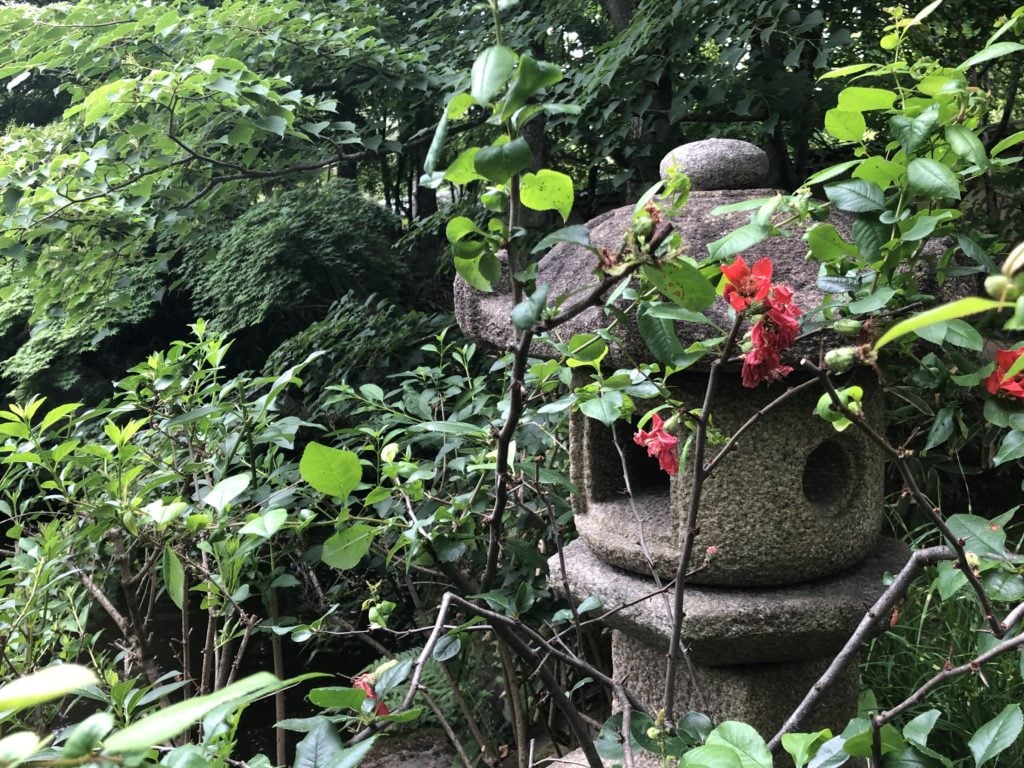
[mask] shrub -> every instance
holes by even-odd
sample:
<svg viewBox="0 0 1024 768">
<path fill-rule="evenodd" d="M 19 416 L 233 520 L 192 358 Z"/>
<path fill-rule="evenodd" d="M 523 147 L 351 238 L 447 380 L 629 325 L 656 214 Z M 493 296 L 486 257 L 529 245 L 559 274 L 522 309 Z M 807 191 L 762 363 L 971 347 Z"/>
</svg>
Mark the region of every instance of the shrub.
<svg viewBox="0 0 1024 768">
<path fill-rule="evenodd" d="M 390 246 L 400 235 L 400 222 L 393 214 L 363 197 L 354 186 L 338 179 L 321 185 L 309 184 L 275 194 L 248 209 L 229 228 L 185 252 L 182 270 L 198 316 L 206 317 L 213 328 L 229 333 L 267 323 L 279 340 L 314 320 L 319 320 L 333 303 L 351 290 L 363 297 L 373 292 L 394 300 L 407 298 L 409 285 L 401 276 L 405 273 L 399 256 Z"/>
</svg>

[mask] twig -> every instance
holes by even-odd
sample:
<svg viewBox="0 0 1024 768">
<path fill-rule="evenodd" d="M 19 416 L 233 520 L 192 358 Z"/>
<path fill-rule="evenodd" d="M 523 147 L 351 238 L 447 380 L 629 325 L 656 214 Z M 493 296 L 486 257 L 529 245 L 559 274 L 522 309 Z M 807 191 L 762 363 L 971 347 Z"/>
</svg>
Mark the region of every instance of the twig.
<svg viewBox="0 0 1024 768">
<path fill-rule="evenodd" d="M 698 421 L 694 449 L 692 486 L 683 539 L 683 549 L 676 572 L 672 619 L 673 623 L 666 673 L 664 703 L 666 722 L 674 723 L 675 689 L 675 676 L 678 663 L 684 612 L 684 599 L 687 570 L 691 558 L 703 485 L 706 474 L 704 467 L 704 456 L 711 409 L 718 386 L 718 381 L 722 367 L 729 356 L 738 336 L 743 320 L 743 314 L 737 313 L 732 328 L 719 356 L 711 365 L 703 404 Z"/>
<path fill-rule="evenodd" d="M 816 376 L 829 395 L 834 409 L 838 410 L 861 430 L 868 438 L 882 449 L 894 462 L 904 483 L 919 507 L 925 511 L 955 553 L 960 569 L 967 579 L 982 609 L 985 619 L 994 635 L 1001 639 L 1007 630 L 997 617 L 995 609 L 984 589 L 979 576 L 970 565 L 962 541 L 952 533 L 942 516 L 941 511 L 920 489 L 912 473 L 907 466 L 905 451 L 895 448 L 881 435 L 870 426 L 862 414 L 853 412 L 843 403 L 830 378 L 827 371 L 819 368 L 807 359 L 801 361 L 802 367 Z"/>
<path fill-rule="evenodd" d="M 952 560 L 955 556 L 948 547 L 938 546 L 915 551 L 888 587 L 866 613 L 849 639 L 821 676 L 814 684 L 794 711 L 768 743 L 769 750 L 776 752 L 781 744 L 782 736 L 799 728 L 827 690 L 832 686 L 847 666 L 855 660 L 861 646 L 876 630 L 878 620 L 891 613 L 892 607 L 905 592 L 924 567 L 943 560 Z"/>
</svg>

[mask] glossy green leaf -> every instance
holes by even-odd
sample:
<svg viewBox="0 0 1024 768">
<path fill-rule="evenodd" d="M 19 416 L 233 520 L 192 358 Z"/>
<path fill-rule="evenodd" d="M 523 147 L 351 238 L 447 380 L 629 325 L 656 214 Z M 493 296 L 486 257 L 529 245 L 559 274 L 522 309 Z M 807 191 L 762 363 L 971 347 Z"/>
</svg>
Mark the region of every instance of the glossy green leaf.
<svg viewBox="0 0 1024 768">
<path fill-rule="evenodd" d="M 271 539 L 287 520 L 288 514 L 286 510 L 281 508 L 275 508 L 267 511 L 258 517 L 248 522 L 239 530 L 239 534 L 254 535 L 264 539 Z"/>
<path fill-rule="evenodd" d="M 513 176 L 529 166 L 532 161 L 533 156 L 528 144 L 524 138 L 520 137 L 501 144 L 491 146 L 480 149 L 474 157 L 474 167 L 477 172 L 486 178 L 496 183 L 504 184 Z"/>
<path fill-rule="evenodd" d="M 359 712 L 366 697 L 365 692 L 360 689 L 338 686 L 327 686 L 313 689 L 308 694 L 309 701 L 318 707 L 326 709 L 349 709 Z"/>
<path fill-rule="evenodd" d="M 833 137 L 841 141 L 861 141 L 867 129 L 867 125 L 863 114 L 859 111 L 852 111 L 839 108 L 833 108 L 826 111 L 824 123 L 826 132 Z"/>
<path fill-rule="evenodd" d="M 162 569 L 164 581 L 168 595 L 177 608 L 182 609 L 185 597 L 185 573 L 179 557 L 169 544 L 164 547 L 162 559 Z"/>
<path fill-rule="evenodd" d="M 902 115 L 895 115 L 890 120 L 890 126 L 894 136 L 907 153 L 914 153 L 929 138 L 938 125 L 939 119 L 939 111 L 937 105 L 926 109 L 913 119 Z"/>
<path fill-rule="evenodd" d="M 442 116 L 437 125 L 430 145 L 429 146 L 424 161 L 424 174 L 432 174 L 435 170 L 440 159 L 447 136 L 448 117 L 447 110 Z"/>
<path fill-rule="evenodd" d="M 369 551 L 377 531 L 377 527 L 365 524 L 358 523 L 348 526 L 337 532 L 324 542 L 321 556 L 321 560 L 329 566 L 342 570 L 348 570 L 354 568 Z"/>
<path fill-rule="evenodd" d="M 907 172 L 908 186 L 911 190 L 936 199 L 960 199 L 961 193 L 960 185 L 956 176 L 947 166 L 930 158 L 914 158 L 908 165 Z"/>
<path fill-rule="evenodd" d="M 815 260 L 827 263 L 833 263 L 841 261 L 844 257 L 855 257 L 859 255 L 857 247 L 843 240 L 833 224 L 817 224 L 807 231 L 804 237 L 811 252 L 811 257 Z"/>
<path fill-rule="evenodd" d="M 523 53 L 520 57 L 511 86 L 505 100 L 502 104 L 499 116 L 500 121 L 507 120 L 531 97 L 544 88 L 559 82 L 562 78 L 562 72 L 559 66 L 549 62 L 536 60 L 529 53 Z"/>
<path fill-rule="evenodd" d="M 980 167 L 985 167 L 988 162 L 984 145 L 973 130 L 958 124 L 954 124 L 945 127 L 945 137 L 950 146 L 958 156 Z"/>
<path fill-rule="evenodd" d="M 751 222 L 738 228 L 707 245 L 710 260 L 721 261 L 740 253 L 760 243 L 769 235 L 770 230 L 766 225 L 756 222 Z"/>
<path fill-rule="evenodd" d="M 826 197 L 840 210 L 857 213 L 883 210 L 885 207 L 884 192 L 874 183 L 858 179 L 854 179 L 825 186 Z"/>
<path fill-rule="evenodd" d="M 1009 432 L 1003 437 L 998 450 L 992 462 L 996 467 L 1008 462 L 1017 460 L 1024 457 L 1024 432 L 1015 430 Z"/>
<path fill-rule="evenodd" d="M 234 701 L 241 701 L 255 694 L 266 694 L 285 685 L 268 673 L 258 673 L 230 685 L 214 693 L 189 699 L 159 710 L 112 734 L 104 743 L 104 752 L 111 754 L 120 754 L 146 751 L 153 746 L 164 744 L 185 731 L 204 716 L 216 708 Z"/>
<path fill-rule="evenodd" d="M 742 768 L 772 768 L 773 764 L 771 754 L 768 750 L 764 740 L 753 727 L 745 723 L 731 721 L 727 721 L 718 725 L 708 736 L 706 741 L 706 745 L 722 745 L 733 749 L 739 758 Z"/>
<path fill-rule="evenodd" d="M 488 292 L 492 291 L 494 286 L 501 279 L 502 273 L 501 263 L 493 253 L 483 251 L 481 246 L 479 255 L 467 258 L 457 255 L 453 258 L 458 275 L 477 291 Z"/>
<path fill-rule="evenodd" d="M 361 479 L 362 471 L 358 457 L 354 452 L 330 447 L 312 441 L 305 448 L 299 467 L 301 477 L 315 489 L 326 495 L 346 500 Z"/>
<path fill-rule="evenodd" d="M 581 402 L 579 407 L 582 412 L 589 417 L 599 421 L 607 427 L 611 428 L 617 420 L 621 418 L 623 414 L 624 395 L 620 392 L 615 390 L 603 392 L 597 397 Z"/>
<path fill-rule="evenodd" d="M 977 768 L 981 768 L 1012 745 L 1016 740 L 1024 727 L 1024 716 L 1019 703 L 1009 704 L 994 718 L 983 725 L 974 734 L 969 741 L 968 746 L 975 761 Z"/>
<path fill-rule="evenodd" d="M 467 184 L 473 181 L 485 179 L 482 175 L 476 172 L 475 165 L 475 156 L 480 151 L 480 147 L 471 147 L 461 152 L 458 156 L 445 171 L 443 179 L 459 186 Z"/>
<path fill-rule="evenodd" d="M 643 270 L 646 278 L 667 298 L 677 305 L 685 309 L 698 312 L 707 308 L 714 302 L 716 294 L 714 286 L 710 282 L 696 267 L 684 260 L 678 259 L 673 261 L 667 261 L 655 266 L 645 266 Z"/>
<path fill-rule="evenodd" d="M 102 740 L 113 728 L 115 724 L 113 716 L 106 712 L 99 712 L 91 715 L 73 727 L 67 737 L 62 747 L 61 758 L 65 760 L 83 757 L 91 752 L 99 746 Z"/>
<path fill-rule="evenodd" d="M 252 481 L 252 476 L 248 472 L 223 479 L 211 488 L 202 499 L 203 504 L 213 507 L 218 513 L 222 513 L 235 499 L 247 490 Z"/>
<path fill-rule="evenodd" d="M 1024 50 L 1024 44 L 1011 42 L 997 42 L 985 48 L 967 59 L 957 67 L 958 70 L 965 71 L 969 68 L 985 62 Z"/>
<path fill-rule="evenodd" d="M 943 444 L 952 436 L 954 428 L 954 417 L 955 409 L 951 406 L 945 406 L 939 410 L 935 417 L 928 434 L 923 451 L 928 451 Z"/>
<path fill-rule="evenodd" d="M 431 654 L 433 659 L 440 662 L 447 661 L 457 656 L 461 649 L 461 640 L 457 634 L 446 634 L 439 638 Z"/>
<path fill-rule="evenodd" d="M 826 729 L 815 733 L 787 733 L 783 735 L 781 743 L 786 752 L 793 758 L 794 768 L 804 768 L 819 745 L 825 742 L 832 737 L 831 731 Z"/>
<path fill-rule="evenodd" d="M 838 109 L 843 110 L 848 110 L 860 112 L 866 111 L 887 110 L 892 109 L 898 95 L 893 91 L 883 88 L 850 86 L 840 92 L 838 98 Z"/>
<path fill-rule="evenodd" d="M 914 315 L 897 323 L 886 331 L 875 344 L 875 350 L 880 349 L 889 343 L 905 335 L 925 326 L 951 319 L 960 318 L 987 311 L 1004 308 L 1009 305 L 1005 303 L 979 297 L 968 297 Z"/>
<path fill-rule="evenodd" d="M 343 743 L 334 725 L 325 717 L 316 717 L 313 727 L 308 730 L 307 734 L 296 746 L 294 768 L 330 768 L 343 751 Z"/>
<path fill-rule="evenodd" d="M 590 244 L 589 230 L 584 225 L 572 225 L 555 231 L 545 237 L 532 249 L 531 253 L 538 253 L 554 246 L 559 243 L 573 243 L 585 246 Z"/>
<path fill-rule="evenodd" d="M 687 751 L 679 764 L 679 768 L 744 768 L 739 757 L 730 747 L 717 744 L 706 744 Z"/>
<path fill-rule="evenodd" d="M 953 514 L 947 520 L 947 525 L 953 536 L 964 541 L 964 546 L 966 550 L 983 557 L 1004 558 L 1006 554 L 1006 533 L 1004 528 L 996 522 L 983 517 L 967 514 Z"/>
<path fill-rule="evenodd" d="M 520 330 L 527 330 L 539 321 L 545 308 L 549 289 L 548 284 L 544 283 L 538 285 L 534 293 L 524 299 L 512 309 L 511 320 L 514 327 Z"/>
<path fill-rule="evenodd" d="M 522 176 L 520 184 L 520 195 L 522 204 L 526 207 L 536 211 L 556 210 L 566 221 L 571 211 L 574 200 L 573 183 L 571 177 L 563 173 L 547 169 L 542 169 L 535 173 L 527 173 Z"/>
<path fill-rule="evenodd" d="M 89 669 L 83 666 L 74 664 L 58 664 L 18 678 L 0 687 L 0 711 L 16 711 L 61 697 L 98 682 L 96 675 Z"/>
<path fill-rule="evenodd" d="M 487 104 L 498 93 L 504 88 L 512 74 L 516 63 L 516 54 L 510 49 L 501 45 L 496 45 L 486 49 L 479 54 L 472 67 L 470 95 L 480 104 Z"/>
</svg>

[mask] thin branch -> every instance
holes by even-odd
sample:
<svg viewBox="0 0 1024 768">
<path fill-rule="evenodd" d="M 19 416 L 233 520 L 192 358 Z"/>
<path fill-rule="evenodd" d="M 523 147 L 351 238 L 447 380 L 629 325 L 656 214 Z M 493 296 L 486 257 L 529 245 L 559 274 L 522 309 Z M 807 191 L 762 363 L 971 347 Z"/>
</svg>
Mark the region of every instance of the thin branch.
<svg viewBox="0 0 1024 768">
<path fill-rule="evenodd" d="M 849 639 L 818 680 L 813 685 L 804 698 L 769 742 L 768 747 L 773 752 L 778 751 L 783 735 L 801 727 L 806 717 L 814 710 L 821 698 L 831 687 L 847 667 L 855 661 L 862 645 L 877 631 L 878 622 L 891 613 L 893 605 L 907 590 L 913 581 L 925 567 L 943 560 L 952 560 L 955 556 L 948 547 L 938 546 L 915 551 L 889 586 L 866 613 Z"/>
<path fill-rule="evenodd" d="M 719 356 L 711 365 L 703 404 L 698 422 L 694 449 L 692 486 L 683 539 L 683 549 L 676 572 L 672 619 L 673 623 L 666 673 L 664 703 L 666 722 L 674 723 L 675 689 L 675 676 L 678 663 L 684 612 L 684 599 L 687 570 L 691 558 L 703 485 L 706 474 L 704 470 L 704 456 L 710 414 L 722 367 L 732 351 L 743 322 L 743 314 L 737 313 L 732 328 Z"/>
<path fill-rule="evenodd" d="M 814 374 L 830 396 L 833 408 L 841 412 L 893 460 L 905 485 L 910 492 L 915 502 L 929 517 L 942 534 L 948 544 L 956 553 L 960 569 L 967 579 L 982 609 L 985 619 L 994 635 L 1001 639 L 1007 630 L 997 617 L 995 609 L 982 584 L 979 576 L 968 561 L 963 541 L 954 535 L 943 518 L 940 510 L 921 490 L 907 464 L 905 451 L 893 447 L 886 439 L 870 426 L 862 414 L 853 412 L 844 404 L 826 371 L 804 358 L 800 363 L 804 369 Z"/>
</svg>

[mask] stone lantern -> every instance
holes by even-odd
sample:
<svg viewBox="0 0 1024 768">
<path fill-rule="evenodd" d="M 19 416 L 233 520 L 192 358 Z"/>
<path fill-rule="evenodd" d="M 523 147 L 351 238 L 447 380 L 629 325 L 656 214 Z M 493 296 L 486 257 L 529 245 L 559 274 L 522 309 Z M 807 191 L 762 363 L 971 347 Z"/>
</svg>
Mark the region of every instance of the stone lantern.
<svg viewBox="0 0 1024 768">
<path fill-rule="evenodd" d="M 884 573 L 898 571 L 909 555 L 903 544 L 879 537 L 883 511 L 883 454 L 853 427 L 840 434 L 813 413 L 821 391 L 813 386 L 774 409 L 747 432 L 704 483 L 693 560 L 699 570 L 688 580 L 682 636 L 694 664 L 707 713 L 714 721 L 743 720 L 770 738 L 829 664 L 883 589 Z M 566 547 L 564 580 L 557 557 L 550 561 L 552 588 L 559 592 L 567 582 L 574 601 L 597 595 L 608 614 L 614 673 L 654 712 L 660 707 L 672 619 L 665 595 L 655 595 L 654 571 L 664 580 L 673 578 L 681 552 L 690 489 L 691 467 L 670 478 L 632 440 L 633 426 L 617 423 L 615 441 L 610 429 L 576 411 L 570 419 L 570 472 L 578 493 L 571 499 L 579 538 Z M 707 245 L 749 221 L 750 211 L 712 215 L 715 208 L 779 193 L 766 187 L 766 154 L 746 141 L 711 139 L 677 147 L 662 163 L 662 172 L 675 165 L 691 177 L 691 198 L 673 223 L 694 259 L 705 258 Z M 822 305 L 815 264 L 806 261 L 807 246 L 798 234 L 767 239 L 744 254 L 748 262 L 767 256 L 774 265 L 773 281 L 793 288 L 795 303 L 807 313 Z M 781 383 L 744 388 L 737 371 L 725 371 L 712 409 L 715 432 L 728 437 L 779 394 L 802 380 L 796 371 Z M 504 347 L 512 343 L 509 290 L 483 296 L 459 281 L 456 286 L 456 315 L 466 334 Z M 594 254 L 575 244 L 559 244 L 540 261 L 538 283 L 549 283 L 551 297 L 596 285 Z M 858 684 L 855 664 L 825 697 L 806 727 L 840 729 L 856 712 Z M 592 244 L 617 251 L 631 222 L 632 206 L 607 213 L 587 223 Z M 626 326 L 604 362 L 615 369 L 650 357 L 635 326 Z M 690 369 L 671 377 L 674 398 L 699 409 L 707 384 L 707 371 Z M 556 330 L 563 340 L 608 324 L 599 306 Z M 882 429 L 882 398 L 871 374 L 855 379 L 865 389 L 864 410 L 867 419 Z M 704 709 L 684 665 L 677 677 L 677 712 Z M 679 323 L 675 327 L 683 347 L 721 332 L 707 325 Z M 794 346 L 789 356 L 819 359 L 822 339 L 812 337 Z M 707 314 L 722 328 L 732 324 L 725 302 L 719 298 Z M 830 221 L 848 239 L 853 221 L 840 213 Z M 634 499 L 628 498 L 616 441 L 623 449 Z M 711 444 L 706 459 L 714 457 L 722 445 Z M 704 559 L 706 548 L 714 546 L 715 556 Z M 535 354 L 552 352 L 538 344 Z"/>
</svg>

